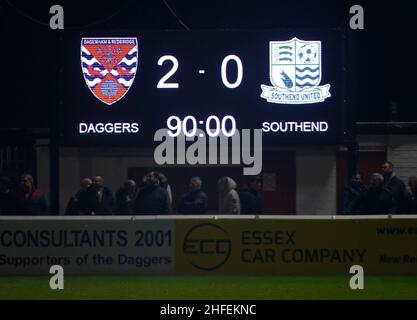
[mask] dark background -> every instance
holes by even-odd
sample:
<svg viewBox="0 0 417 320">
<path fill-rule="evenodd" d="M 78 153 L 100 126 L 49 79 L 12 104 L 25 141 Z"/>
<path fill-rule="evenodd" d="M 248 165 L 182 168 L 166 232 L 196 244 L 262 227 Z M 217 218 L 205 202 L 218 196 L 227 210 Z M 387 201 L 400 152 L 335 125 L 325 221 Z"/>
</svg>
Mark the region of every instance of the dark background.
<svg viewBox="0 0 417 320">
<path fill-rule="evenodd" d="M 413 15 L 414 11 L 412 2 L 398 1 L 389 3 L 364 1 L 195 1 L 167 1 L 186 27 L 173 15 L 163 1 L 113 1 L 0 1 L 0 57 L 2 73 L 0 86 L 1 106 L 0 128 L 49 128 L 54 112 L 59 106 L 56 96 L 60 65 L 58 51 L 60 34 L 64 36 L 71 32 L 91 32 L 106 29 L 164 30 L 247 29 L 308 28 L 332 28 L 349 29 L 349 7 L 354 4 L 363 5 L 365 13 L 365 30 L 348 31 L 350 39 L 348 57 L 349 81 L 347 86 L 349 114 L 345 117 L 358 121 L 417 121 L 417 114 L 412 96 L 412 76 L 415 65 Z M 54 4 L 63 5 L 65 12 L 65 31 L 53 31 L 49 29 L 49 7 Z M 398 102 L 398 115 L 392 114 L 390 107 L 392 101 Z"/>
</svg>

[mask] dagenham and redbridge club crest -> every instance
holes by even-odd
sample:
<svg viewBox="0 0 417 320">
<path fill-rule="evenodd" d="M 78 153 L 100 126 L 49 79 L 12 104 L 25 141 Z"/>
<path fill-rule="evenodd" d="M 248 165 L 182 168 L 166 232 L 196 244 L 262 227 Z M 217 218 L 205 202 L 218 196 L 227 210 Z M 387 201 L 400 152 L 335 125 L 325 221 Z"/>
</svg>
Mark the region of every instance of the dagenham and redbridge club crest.
<svg viewBox="0 0 417 320">
<path fill-rule="evenodd" d="M 308 104 L 322 102 L 330 96 L 330 84 L 319 86 L 322 76 L 322 66 L 321 41 L 306 41 L 295 38 L 287 41 L 271 41 L 269 45 L 270 65 L 270 81 L 273 86 L 261 85 L 262 92 L 261 97 L 272 103 L 285 104 Z"/>
<path fill-rule="evenodd" d="M 138 60 L 138 53 L 137 38 L 82 38 L 81 43 L 81 62 L 83 75 L 87 85 L 96 98 L 108 105 L 111 105 L 123 98 L 133 84 L 137 68 Z"/>
</svg>

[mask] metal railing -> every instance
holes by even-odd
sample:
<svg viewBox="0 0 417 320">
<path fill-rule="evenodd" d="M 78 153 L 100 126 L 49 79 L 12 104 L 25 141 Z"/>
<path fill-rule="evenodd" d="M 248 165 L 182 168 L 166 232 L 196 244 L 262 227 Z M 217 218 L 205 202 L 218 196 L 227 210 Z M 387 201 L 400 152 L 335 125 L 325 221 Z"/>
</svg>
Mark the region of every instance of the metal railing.
<svg viewBox="0 0 417 320">
<path fill-rule="evenodd" d="M 406 215 L 150 215 L 106 216 L 0 216 L 0 221 L 26 221 L 35 220 L 46 221 L 44 220 L 54 221 L 93 220 L 120 220 L 124 221 L 147 220 L 218 220 L 253 220 L 257 219 L 262 220 L 372 220 L 395 219 L 417 219 L 417 215 L 412 215 L 408 214 Z"/>
</svg>

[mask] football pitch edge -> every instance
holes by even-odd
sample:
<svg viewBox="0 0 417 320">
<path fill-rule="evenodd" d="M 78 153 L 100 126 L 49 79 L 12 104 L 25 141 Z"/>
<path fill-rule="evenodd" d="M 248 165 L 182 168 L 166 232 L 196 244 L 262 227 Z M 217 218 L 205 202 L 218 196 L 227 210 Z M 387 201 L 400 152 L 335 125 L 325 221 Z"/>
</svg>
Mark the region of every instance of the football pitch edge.
<svg viewBox="0 0 417 320">
<path fill-rule="evenodd" d="M 280 275 L 278 276 L 90 276 L 65 276 L 63 290 L 51 290 L 49 286 L 49 277 L 34 276 L 30 277 L 0 277 L 0 299 L 57 300 L 117 299 L 154 300 L 272 300 L 323 299 L 329 300 L 340 299 L 413 299 L 417 299 L 417 276 L 364 276 L 364 290 L 352 290 L 349 285 L 350 276 L 288 276 Z"/>
</svg>

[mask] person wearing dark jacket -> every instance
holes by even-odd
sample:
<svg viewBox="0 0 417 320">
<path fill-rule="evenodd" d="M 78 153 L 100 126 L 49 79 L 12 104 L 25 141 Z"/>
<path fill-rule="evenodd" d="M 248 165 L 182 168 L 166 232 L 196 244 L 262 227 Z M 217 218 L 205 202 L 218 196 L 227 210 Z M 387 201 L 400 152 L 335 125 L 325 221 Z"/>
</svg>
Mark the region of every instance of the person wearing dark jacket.
<svg viewBox="0 0 417 320">
<path fill-rule="evenodd" d="M 130 215 L 134 214 L 134 204 L 136 193 L 136 182 L 132 180 L 128 180 L 124 182 L 123 186 L 118 189 L 116 193 L 117 213 L 117 214 L 122 215 Z"/>
<path fill-rule="evenodd" d="M 85 178 L 81 180 L 80 184 L 80 188 L 78 192 L 73 196 L 70 199 L 67 205 L 65 213 L 67 215 L 83 215 L 90 214 L 89 209 L 85 207 L 83 207 L 83 203 L 79 200 L 83 198 L 83 196 L 91 185 L 93 181 L 89 178 Z"/>
<path fill-rule="evenodd" d="M 34 187 L 34 182 L 33 177 L 29 174 L 25 174 L 20 177 L 20 187 L 17 192 L 17 215 L 48 215 L 48 207 L 46 199 L 42 191 L 39 190 Z"/>
<path fill-rule="evenodd" d="M 198 177 L 194 177 L 190 179 L 189 188 L 189 193 L 185 194 L 182 198 L 178 207 L 178 213 L 183 214 L 205 214 L 207 211 L 207 197 L 206 193 L 202 189 L 202 180 Z"/>
<path fill-rule="evenodd" d="M 341 202 L 341 208 L 340 210 L 341 214 L 359 214 L 360 208 L 360 201 L 362 196 L 365 191 L 365 188 L 361 180 L 361 176 L 358 172 L 352 175 L 351 180 L 344 188 L 342 193 Z"/>
<path fill-rule="evenodd" d="M 240 192 L 241 210 L 241 214 L 251 214 L 255 215 L 259 214 L 263 214 L 262 201 L 260 192 L 262 188 L 262 181 L 261 177 L 257 176 L 249 176 L 247 179 L 247 186 L 243 188 Z"/>
<path fill-rule="evenodd" d="M 381 200 L 388 209 L 388 214 L 400 214 L 401 212 L 402 204 L 404 200 L 405 186 L 404 182 L 395 175 L 394 170 L 394 166 L 392 162 L 387 161 L 383 163 L 381 171 L 384 178 L 384 188 L 387 192 L 382 194 Z"/>
<path fill-rule="evenodd" d="M 383 194 L 387 194 L 387 190 L 384 190 L 383 183 L 384 179 L 382 175 L 378 173 L 373 173 L 371 177 L 370 184 L 368 188 L 364 193 L 361 199 L 360 204 L 360 213 L 372 215 L 370 214 L 387 214 L 388 209 L 385 203 L 381 201 L 381 197 L 384 198 Z"/>
<path fill-rule="evenodd" d="M 159 185 L 160 183 L 158 174 L 153 171 L 148 173 L 145 177 L 145 184 L 143 188 L 139 191 L 135 201 L 135 213 L 140 215 L 153 214 L 167 214 L 169 211 L 169 203 L 168 198 L 167 191 Z"/>
<path fill-rule="evenodd" d="M 115 202 L 114 197 L 112 191 L 108 188 L 104 186 L 104 179 L 100 176 L 96 176 L 92 178 L 92 186 L 88 187 L 86 191 L 80 195 L 80 205 L 85 208 L 88 215 L 112 215 L 114 211 L 115 207 Z"/>
</svg>

